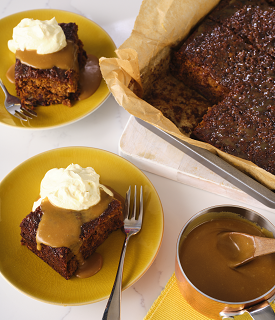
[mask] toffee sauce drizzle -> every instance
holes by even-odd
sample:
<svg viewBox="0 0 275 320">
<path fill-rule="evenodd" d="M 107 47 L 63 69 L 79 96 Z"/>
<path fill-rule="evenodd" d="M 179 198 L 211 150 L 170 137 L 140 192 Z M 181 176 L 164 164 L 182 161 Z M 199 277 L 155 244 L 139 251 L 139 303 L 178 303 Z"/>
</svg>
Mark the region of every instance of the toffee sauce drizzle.
<svg viewBox="0 0 275 320">
<path fill-rule="evenodd" d="M 42 201 L 41 206 L 41 210 L 43 211 L 43 215 L 38 227 L 37 233 L 36 235 L 37 249 L 41 251 L 41 245 L 42 243 L 48 246 L 55 247 L 68 247 L 76 257 L 79 263 L 79 268 L 77 271 L 76 276 L 83 278 L 91 276 L 100 270 L 102 266 L 103 260 L 100 254 L 96 253 L 86 260 L 84 260 L 79 250 L 82 244 L 82 240 L 80 239 L 81 227 L 84 223 L 97 218 L 107 209 L 110 202 L 114 198 L 102 190 L 100 190 L 101 196 L 100 202 L 86 210 L 78 211 L 60 208 L 53 205 L 50 202 L 47 198 Z"/>
<path fill-rule="evenodd" d="M 58 68 L 67 70 L 70 69 L 74 70 L 78 70 L 77 55 L 77 46 L 71 41 L 67 41 L 67 46 L 60 50 L 56 52 L 48 54 L 37 54 L 37 50 L 26 50 L 22 51 L 18 49 L 15 54 L 16 58 L 20 60 L 22 64 L 25 64 L 38 69 L 50 69 L 55 66 Z"/>
<path fill-rule="evenodd" d="M 15 55 L 22 63 L 38 69 L 50 69 L 55 66 L 58 68 L 66 70 L 70 69 L 78 71 L 77 54 L 77 48 L 72 41 L 68 41 L 66 47 L 59 51 L 54 53 L 42 55 L 43 54 L 37 54 L 36 50 L 17 50 Z M 84 67 L 79 71 L 80 77 L 79 76 L 80 95 L 78 99 L 82 100 L 86 99 L 92 95 L 96 92 L 100 85 L 102 80 L 102 76 L 99 65 L 99 59 L 95 56 L 91 54 L 88 54 L 86 63 Z M 6 71 L 6 77 L 11 83 L 15 83 L 15 63 Z"/>
<path fill-rule="evenodd" d="M 79 79 L 80 87 L 80 92 L 79 100 L 83 100 L 87 98 L 96 92 L 100 85 L 102 78 L 102 76 L 99 65 L 99 61 L 97 57 L 91 54 L 88 54 L 87 60 L 85 65 L 83 69 L 80 70 L 80 81 Z"/>
</svg>

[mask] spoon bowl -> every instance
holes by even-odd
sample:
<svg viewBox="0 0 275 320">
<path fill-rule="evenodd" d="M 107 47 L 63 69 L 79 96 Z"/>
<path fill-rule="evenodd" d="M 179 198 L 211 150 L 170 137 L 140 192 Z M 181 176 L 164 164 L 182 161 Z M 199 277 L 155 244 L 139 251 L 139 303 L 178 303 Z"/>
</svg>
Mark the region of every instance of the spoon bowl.
<svg viewBox="0 0 275 320">
<path fill-rule="evenodd" d="M 221 232 L 218 236 L 217 248 L 223 257 L 227 260 L 230 267 L 234 268 L 239 267 L 257 257 L 275 252 L 275 239 L 273 238 L 264 237 L 256 236 L 238 232 Z"/>
</svg>

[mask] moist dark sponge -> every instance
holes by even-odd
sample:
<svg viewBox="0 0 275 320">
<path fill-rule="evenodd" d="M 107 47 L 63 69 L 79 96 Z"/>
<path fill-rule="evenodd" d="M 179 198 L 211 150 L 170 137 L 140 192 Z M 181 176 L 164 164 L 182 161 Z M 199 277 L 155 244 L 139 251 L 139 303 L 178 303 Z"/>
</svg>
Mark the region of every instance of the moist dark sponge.
<svg viewBox="0 0 275 320">
<path fill-rule="evenodd" d="M 261 50 L 269 54 L 273 57 L 275 57 L 274 41 L 275 33 L 274 26 L 275 28 L 275 8 L 264 1 L 232 1 L 225 6 L 224 3 L 226 1 L 222 1 L 219 5 L 209 16 L 209 18 L 225 26 L 226 26 L 239 36 L 246 42 L 254 45 L 259 50 Z"/>
<path fill-rule="evenodd" d="M 225 152 L 243 159 L 249 160 L 270 173 L 275 174 L 275 132 L 274 128 L 275 124 L 275 95 L 274 97 L 275 88 L 274 84 L 270 82 L 265 87 L 247 85 L 240 88 L 233 93 L 229 94 L 224 100 L 210 108 L 200 124 L 196 127 L 193 133 L 196 138 L 200 140 L 205 141 L 221 150 Z"/>
<path fill-rule="evenodd" d="M 55 67 L 48 69 L 38 69 L 24 64 L 18 59 L 16 59 L 15 68 L 15 83 L 17 94 L 21 100 L 22 106 L 50 105 L 55 104 L 63 104 L 69 106 L 78 99 L 80 93 L 79 86 L 79 70 L 85 65 L 87 58 L 86 50 L 84 50 L 82 41 L 78 37 L 78 26 L 74 23 L 59 23 L 64 32 L 67 41 L 72 41 L 78 48 L 77 54 L 78 66 L 80 67 L 75 70 L 69 69 L 70 70 L 65 70 Z"/>
<path fill-rule="evenodd" d="M 256 78 L 264 74 L 268 77 L 274 78 L 275 74 L 275 60 L 262 51 L 259 51 L 257 48 L 246 42 L 227 27 L 216 23 L 210 20 L 206 20 L 199 28 L 183 45 L 180 49 L 172 54 L 171 63 L 171 71 L 174 76 L 195 90 L 199 92 L 212 103 L 218 103 L 228 95 L 236 86 L 248 81 L 251 77 Z"/>
<path fill-rule="evenodd" d="M 202 119 L 203 116 L 211 105 L 208 101 L 196 92 L 190 89 L 182 83 L 169 74 L 164 77 L 160 77 L 151 84 L 151 89 L 144 98 L 147 102 L 154 106 L 162 112 L 164 116 L 175 124 L 183 134 L 190 136 L 193 130 Z"/>
<path fill-rule="evenodd" d="M 202 121 L 194 128 L 191 137 L 208 143 L 225 152 L 250 161 L 269 172 L 275 175 L 275 53 L 274 49 L 275 35 L 275 8 L 265 1 L 233 0 L 222 0 L 219 4 L 202 22 L 184 42 L 180 47 L 174 50 L 171 55 L 170 70 L 173 76 L 205 97 L 212 105 L 203 117 Z"/>
<path fill-rule="evenodd" d="M 74 274 L 78 267 L 79 263 L 75 256 L 69 248 L 63 247 L 55 248 L 42 244 L 41 245 L 41 250 L 37 250 L 36 235 L 38 227 L 43 215 L 40 205 L 36 210 L 23 219 L 20 225 L 21 231 L 21 244 L 24 245 L 50 266 L 63 277 L 68 280 Z M 88 258 L 107 238 L 112 232 L 122 227 L 123 226 L 122 215 L 122 208 L 120 200 L 113 199 L 106 210 L 96 219 L 83 224 L 81 227 L 80 239 L 82 240 L 80 251 L 84 259 Z"/>
</svg>

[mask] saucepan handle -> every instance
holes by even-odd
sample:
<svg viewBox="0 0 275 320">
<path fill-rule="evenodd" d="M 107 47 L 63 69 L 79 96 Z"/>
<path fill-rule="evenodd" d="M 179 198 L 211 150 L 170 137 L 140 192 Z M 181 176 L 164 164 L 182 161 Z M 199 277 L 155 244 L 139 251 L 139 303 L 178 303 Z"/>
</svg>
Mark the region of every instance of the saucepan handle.
<svg viewBox="0 0 275 320">
<path fill-rule="evenodd" d="M 255 320 L 274 320 L 275 318 L 275 314 L 270 304 L 267 301 L 263 303 L 248 310 L 249 313 L 251 317 Z"/>
<path fill-rule="evenodd" d="M 221 319 L 224 320 L 234 319 L 235 316 L 239 316 L 247 312 L 249 313 L 253 320 L 274 320 L 275 318 L 275 314 L 270 304 L 266 301 L 263 302 L 247 309 L 244 309 L 240 311 L 232 312 L 221 312 L 220 315 Z"/>
</svg>

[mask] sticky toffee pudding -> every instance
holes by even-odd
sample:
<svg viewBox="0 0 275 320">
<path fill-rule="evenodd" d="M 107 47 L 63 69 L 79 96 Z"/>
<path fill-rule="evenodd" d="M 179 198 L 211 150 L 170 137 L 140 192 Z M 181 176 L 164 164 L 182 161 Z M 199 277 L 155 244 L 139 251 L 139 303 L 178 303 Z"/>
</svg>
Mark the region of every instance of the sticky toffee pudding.
<svg viewBox="0 0 275 320">
<path fill-rule="evenodd" d="M 46 106 L 54 104 L 60 104 L 72 106 L 74 102 L 85 99 L 94 94 L 100 85 L 102 78 L 99 66 L 98 58 L 91 54 L 87 55 L 82 42 L 78 37 L 78 26 L 74 23 L 59 23 L 58 25 L 64 34 L 66 45 L 59 50 L 44 54 L 38 53 L 38 50 L 16 48 L 15 53 L 16 60 L 15 65 L 10 67 L 6 74 L 7 79 L 11 82 L 15 84 L 17 94 L 21 100 L 22 106 L 34 107 L 38 105 L 42 105 Z M 43 42 L 51 41 L 47 38 Z"/>
<path fill-rule="evenodd" d="M 68 185 L 64 188 L 57 188 L 48 194 L 48 196 L 39 201 L 34 204 L 35 209 L 25 218 L 21 221 L 21 244 L 26 246 L 40 258 L 66 279 L 71 278 L 74 274 L 80 278 L 87 277 L 92 275 L 100 270 L 103 262 L 102 257 L 95 251 L 107 238 L 113 231 L 119 229 L 123 226 L 122 207 L 124 200 L 122 196 L 106 187 L 97 183 L 98 175 L 94 172 L 94 177 L 84 180 L 79 183 L 79 177 L 85 179 L 90 173 L 84 172 L 82 176 L 78 173 L 79 167 L 75 169 L 72 164 L 66 170 L 70 168 L 68 176 L 64 177 L 64 173 L 61 173 L 57 180 L 54 180 L 53 188 L 55 188 L 55 184 L 62 186 L 68 181 Z M 64 203 L 74 202 L 78 204 L 84 198 L 83 205 L 80 210 L 65 208 L 52 204 L 49 199 L 54 202 L 53 198 L 57 195 L 62 194 L 60 198 L 63 202 L 64 191 L 70 190 Z M 72 174 L 76 178 L 74 185 L 79 184 L 76 189 L 70 187 Z M 96 195 L 89 196 L 87 192 L 94 192 Z M 48 181 L 51 181 L 52 177 L 45 183 L 48 188 Z M 99 195 L 96 194 L 99 187 L 100 189 Z M 87 188 L 83 192 L 83 185 Z M 44 185 L 41 183 L 41 191 Z M 59 178 L 61 182 L 56 182 Z M 90 202 L 95 203 L 90 206 Z M 43 194 L 42 190 L 39 194 Z"/>
</svg>

